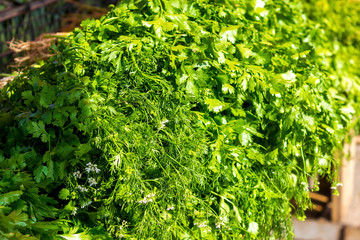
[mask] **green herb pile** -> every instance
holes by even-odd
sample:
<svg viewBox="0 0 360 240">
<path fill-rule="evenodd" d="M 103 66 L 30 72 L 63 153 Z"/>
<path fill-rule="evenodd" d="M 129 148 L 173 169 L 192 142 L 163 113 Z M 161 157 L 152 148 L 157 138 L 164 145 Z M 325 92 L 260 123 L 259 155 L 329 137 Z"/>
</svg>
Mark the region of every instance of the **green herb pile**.
<svg viewBox="0 0 360 240">
<path fill-rule="evenodd" d="M 360 52 L 359 5 L 353 2 L 315 0 L 311 1 L 153 0 L 124 0 L 100 20 L 87 20 L 64 41 L 53 47 L 55 55 L 49 60 L 27 69 L 11 84 L 2 89 L 0 99 L 0 238 L 21 239 L 292 239 L 291 210 L 300 219 L 304 219 L 304 212 L 310 205 L 308 178 L 328 175 L 335 189 L 338 185 L 336 169 L 339 163 L 334 157 L 334 150 L 341 147 L 350 126 L 356 125 L 357 120 L 353 116 L 358 109 Z M 294 198 L 296 209 L 290 202 Z"/>
</svg>

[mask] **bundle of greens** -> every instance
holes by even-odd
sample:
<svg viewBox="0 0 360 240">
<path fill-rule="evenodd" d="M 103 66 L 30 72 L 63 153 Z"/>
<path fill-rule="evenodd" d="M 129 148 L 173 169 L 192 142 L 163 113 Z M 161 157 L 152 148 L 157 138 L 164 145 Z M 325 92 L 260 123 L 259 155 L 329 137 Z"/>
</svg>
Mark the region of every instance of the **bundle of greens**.
<svg viewBox="0 0 360 240">
<path fill-rule="evenodd" d="M 359 70 L 354 67 L 359 61 L 359 35 L 355 35 L 359 18 L 348 24 L 354 28 L 327 28 L 333 24 L 340 26 L 345 10 L 356 13 L 355 3 L 348 3 L 341 12 L 335 3 L 327 1 L 291 1 L 269 0 L 265 1 L 217 0 L 124 0 L 100 20 L 87 20 L 64 41 L 53 47 L 55 55 L 49 60 L 27 69 L 1 91 L 0 140 L 0 237 L 12 239 L 53 239 L 60 236 L 64 239 L 292 239 L 291 200 L 296 201 L 295 215 L 301 220 L 310 204 L 308 178 L 327 174 L 336 189 L 338 161 L 333 157 L 334 149 L 341 146 L 358 106 L 355 102 L 359 91 Z M 325 11 L 309 9 L 315 4 L 327 4 L 332 20 L 324 20 Z"/>
</svg>

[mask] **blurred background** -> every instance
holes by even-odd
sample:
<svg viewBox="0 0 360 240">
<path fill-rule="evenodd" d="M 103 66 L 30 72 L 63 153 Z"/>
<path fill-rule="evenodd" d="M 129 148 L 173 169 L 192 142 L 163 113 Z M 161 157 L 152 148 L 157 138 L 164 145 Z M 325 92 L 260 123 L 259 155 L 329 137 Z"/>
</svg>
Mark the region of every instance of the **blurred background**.
<svg viewBox="0 0 360 240">
<path fill-rule="evenodd" d="M 353 138 L 351 142 L 344 144 L 344 153 L 337 157 L 342 157 L 343 161 L 342 166 L 338 169 L 341 183 L 335 191 L 325 178 L 320 178 L 320 187 L 319 191 L 309 193 L 312 201 L 312 209 L 307 211 L 307 219 L 303 221 L 294 220 L 295 240 L 360 240 L 360 150 L 360 137 L 358 136 Z M 310 186 L 313 180 L 309 179 Z M 338 191 L 338 196 L 333 194 Z"/>
<path fill-rule="evenodd" d="M 110 4 L 116 4 L 117 0 L 23 0 L 0 0 L 0 73 L 9 72 L 18 64 L 22 65 L 27 64 L 34 60 L 48 57 L 44 51 L 51 45 L 52 40 L 42 40 L 45 38 L 49 39 L 51 36 L 43 36 L 44 34 L 58 32 L 69 32 L 79 25 L 82 20 L 88 18 L 99 18 L 106 13 Z M 26 55 L 26 59 L 20 58 L 14 63 L 14 52 L 24 52 L 23 55 L 17 53 L 17 57 Z M 27 44 L 22 42 L 35 41 Z M 10 44 L 11 40 L 15 44 Z"/>
</svg>

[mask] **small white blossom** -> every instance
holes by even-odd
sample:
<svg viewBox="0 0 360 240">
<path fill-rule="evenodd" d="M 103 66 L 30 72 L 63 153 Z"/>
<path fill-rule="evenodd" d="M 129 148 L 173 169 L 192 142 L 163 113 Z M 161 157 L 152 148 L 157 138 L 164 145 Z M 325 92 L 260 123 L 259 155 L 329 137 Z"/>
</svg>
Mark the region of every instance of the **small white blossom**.
<svg viewBox="0 0 360 240">
<path fill-rule="evenodd" d="M 163 129 L 165 127 L 166 123 L 170 122 L 166 119 L 160 122 L 161 125 L 159 129 Z"/>
<path fill-rule="evenodd" d="M 137 202 L 139 203 L 146 204 L 150 202 L 151 202 L 155 201 L 153 199 L 154 196 L 155 198 L 155 194 L 153 193 L 151 193 L 144 197 L 145 198 Z"/>
<path fill-rule="evenodd" d="M 86 166 L 89 166 L 85 168 L 86 172 L 90 173 L 92 170 L 91 165 L 92 167 L 91 163 L 87 163 L 89 164 L 86 164 Z"/>
<path fill-rule="evenodd" d="M 221 220 L 215 223 L 215 227 L 219 229 L 223 226 L 225 226 L 225 223 L 228 222 L 228 218 L 226 216 L 222 216 L 218 219 Z"/>
<path fill-rule="evenodd" d="M 88 179 L 89 185 L 89 186 L 93 186 L 97 185 L 97 183 L 95 179 L 91 177 Z"/>
<path fill-rule="evenodd" d="M 173 210 L 175 209 L 173 205 L 169 206 L 166 210 L 168 211 Z"/>
<path fill-rule="evenodd" d="M 77 213 L 77 208 L 74 208 L 72 214 L 74 217 Z"/>
<path fill-rule="evenodd" d="M 97 168 L 97 165 L 95 164 L 93 164 L 89 162 L 89 163 L 86 164 L 87 167 L 85 168 L 86 172 L 90 173 L 91 172 L 99 173 L 101 170 Z"/>
<path fill-rule="evenodd" d="M 77 189 L 78 189 L 82 192 L 87 192 L 88 190 L 86 187 L 79 185 L 78 184 Z"/>
<path fill-rule="evenodd" d="M 77 171 L 73 173 L 73 176 L 78 179 L 80 179 L 82 174 L 81 175 L 80 171 Z"/>
<path fill-rule="evenodd" d="M 203 228 L 207 227 L 207 222 L 205 221 L 202 223 L 195 223 L 193 224 L 199 227 L 199 228 Z"/>
<path fill-rule="evenodd" d="M 125 220 L 122 221 L 122 226 L 125 227 L 127 227 L 127 221 Z"/>
<path fill-rule="evenodd" d="M 304 187 L 304 191 L 309 191 L 309 188 L 308 183 L 304 182 L 301 182 L 301 185 Z"/>
<path fill-rule="evenodd" d="M 211 232 L 211 228 L 207 228 L 203 230 L 203 233 L 210 233 Z"/>
<path fill-rule="evenodd" d="M 216 112 L 220 112 L 222 109 L 222 105 L 218 106 L 217 106 L 213 108 L 213 111 Z"/>
<path fill-rule="evenodd" d="M 84 208 L 88 206 L 93 202 L 91 201 L 88 202 L 81 205 L 81 208 Z"/>
<path fill-rule="evenodd" d="M 228 219 L 225 215 L 224 217 L 220 217 L 220 220 L 223 222 L 227 222 L 228 220 Z"/>
<path fill-rule="evenodd" d="M 339 186 L 343 186 L 343 184 L 341 183 L 337 183 L 336 187 L 337 186 L 338 187 Z"/>
</svg>

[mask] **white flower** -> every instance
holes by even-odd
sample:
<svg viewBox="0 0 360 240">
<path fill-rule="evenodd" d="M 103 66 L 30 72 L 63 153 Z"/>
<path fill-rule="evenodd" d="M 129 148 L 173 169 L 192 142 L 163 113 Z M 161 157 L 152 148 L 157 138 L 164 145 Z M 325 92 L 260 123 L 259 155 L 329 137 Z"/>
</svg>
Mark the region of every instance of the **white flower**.
<svg viewBox="0 0 360 240">
<path fill-rule="evenodd" d="M 206 233 L 210 233 L 211 232 L 211 228 L 206 228 L 201 232 Z"/>
<path fill-rule="evenodd" d="M 229 221 L 228 220 L 227 216 L 222 216 L 218 219 L 221 220 L 215 223 L 216 228 L 220 229 L 222 227 L 220 226 L 225 226 L 225 223 Z"/>
<path fill-rule="evenodd" d="M 86 164 L 87 167 L 85 168 L 86 172 L 90 173 L 91 172 L 99 173 L 101 170 L 97 168 L 97 165 L 95 164 L 93 164 L 90 162 Z"/>
<path fill-rule="evenodd" d="M 159 129 L 163 129 L 165 127 L 166 123 L 170 122 L 166 119 L 160 122 L 161 125 Z"/>
<path fill-rule="evenodd" d="M 87 192 L 88 190 L 86 187 L 79 185 L 78 184 L 77 189 L 78 189 L 82 192 Z"/>
<path fill-rule="evenodd" d="M 309 188 L 308 183 L 304 182 L 301 182 L 301 185 L 304 187 L 304 191 L 309 191 Z"/>
<path fill-rule="evenodd" d="M 169 206 L 166 210 L 168 211 L 173 210 L 175 209 L 173 205 Z"/>
<path fill-rule="evenodd" d="M 225 215 L 224 217 L 220 217 L 221 222 L 227 222 L 228 220 L 228 219 Z"/>
<path fill-rule="evenodd" d="M 73 210 L 72 215 L 75 216 L 77 212 L 77 208 L 75 207 Z"/>
<path fill-rule="evenodd" d="M 343 186 L 343 184 L 341 183 L 337 183 L 336 187 L 337 186 L 338 187 L 339 186 Z"/>
<path fill-rule="evenodd" d="M 153 193 L 151 193 L 144 197 L 145 198 L 137 202 L 139 203 L 146 204 L 150 202 L 151 202 L 155 201 L 153 199 L 154 196 L 155 198 L 155 194 Z"/>
<path fill-rule="evenodd" d="M 76 178 L 80 179 L 82 174 L 81 175 L 80 171 L 77 171 L 73 173 L 73 176 Z"/>
<path fill-rule="evenodd" d="M 202 223 L 195 222 L 194 225 L 200 227 L 198 228 L 203 228 L 207 227 L 207 222 L 205 221 Z"/>
<path fill-rule="evenodd" d="M 204 228 L 208 226 L 207 225 L 206 222 L 201 223 L 198 227 L 200 228 Z"/>
<path fill-rule="evenodd" d="M 93 186 L 97 185 L 97 183 L 95 179 L 91 177 L 88 179 L 89 185 L 89 186 Z"/>
<path fill-rule="evenodd" d="M 222 108 L 222 105 L 220 105 L 213 108 L 214 113 L 215 112 L 220 112 Z"/>
<path fill-rule="evenodd" d="M 92 164 L 91 163 L 87 163 L 86 165 L 87 167 L 85 169 L 87 173 L 90 173 L 92 170 Z"/>
<path fill-rule="evenodd" d="M 91 201 L 88 202 L 83 204 L 82 204 L 81 208 L 84 208 L 88 206 L 93 202 Z"/>
</svg>

